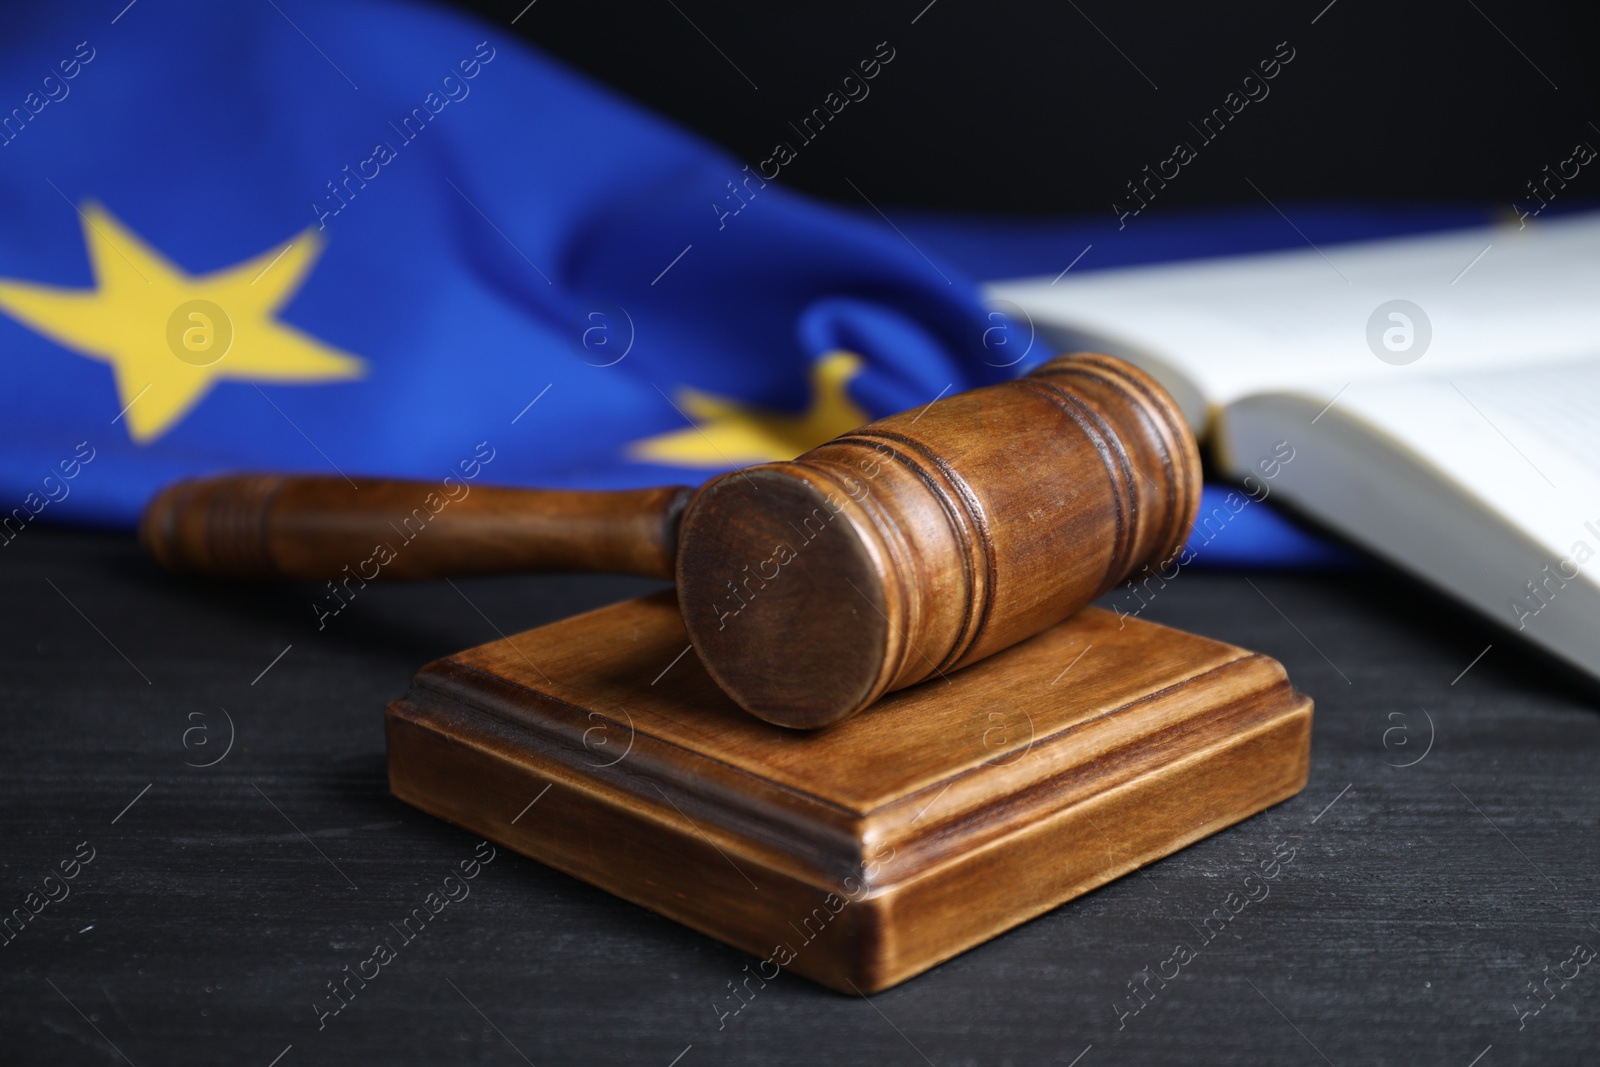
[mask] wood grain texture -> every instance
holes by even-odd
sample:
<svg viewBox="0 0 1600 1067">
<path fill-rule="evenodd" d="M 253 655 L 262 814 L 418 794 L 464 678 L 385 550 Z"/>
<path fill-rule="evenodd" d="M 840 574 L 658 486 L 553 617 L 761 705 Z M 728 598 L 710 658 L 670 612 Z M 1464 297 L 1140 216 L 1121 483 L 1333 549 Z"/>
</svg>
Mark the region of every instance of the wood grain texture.
<svg viewBox="0 0 1600 1067">
<path fill-rule="evenodd" d="M 885 693 L 967 666 L 1055 624 L 1129 576 L 1179 551 L 1198 507 L 1201 473 L 1196 445 L 1174 402 L 1153 380 L 1127 363 L 1106 356 L 1082 354 L 1054 359 L 1024 378 L 949 397 L 862 427 L 786 463 L 768 464 L 716 478 L 695 495 L 684 515 L 677 579 L 690 638 L 714 677 L 742 707 L 769 722 L 813 728 L 855 714 Z"/>
<path fill-rule="evenodd" d="M 668 578 L 674 572 L 677 524 L 690 491 L 682 486 L 620 491 L 573 491 L 510 488 L 470 484 L 460 478 L 441 483 L 362 478 L 358 486 L 341 477 L 243 474 L 184 480 L 167 487 L 145 508 L 140 527 L 141 542 L 156 559 L 170 569 L 239 578 L 321 580 L 434 577 L 544 570 L 579 570 Z"/>
<path fill-rule="evenodd" d="M 421 670 L 410 693 L 389 707 L 389 783 L 399 798 L 768 960 L 783 945 L 795 953 L 788 968 L 842 991 L 883 989 L 1068 899 L 1296 793 L 1306 781 L 1311 708 L 1273 660 L 1225 644 L 1092 609 L 955 675 L 891 695 L 869 713 L 824 730 L 799 735 L 743 715 L 692 656 L 670 593 L 594 611 L 438 661 Z M 541 795 L 538 818 L 507 823 L 518 797 Z"/>
<path fill-rule="evenodd" d="M 762 465 L 715 478 L 692 496 L 683 488 L 589 493 L 366 480 L 360 488 L 342 478 L 235 475 L 182 481 L 158 494 L 142 517 L 141 540 L 169 568 L 224 576 L 367 582 L 381 576 L 417 578 L 541 569 L 592 570 L 677 578 L 690 637 L 714 678 L 740 707 L 769 722 L 809 729 L 851 716 L 891 691 L 964 667 L 1053 625 L 1130 575 L 1176 555 L 1197 511 L 1201 476 L 1197 446 L 1173 400 L 1145 373 L 1108 355 L 1082 354 L 1054 359 L 1024 378 L 964 393 L 860 427 L 789 462 Z"/>
<path fill-rule="evenodd" d="M 663 586 L 644 579 L 564 573 L 372 584 L 324 631 L 310 617 L 311 588 L 184 579 L 158 569 L 125 535 L 33 525 L 0 553 L 0 591 L 21 609 L 0 615 L 6 746 L 0 746 L 0 827 L 7 913 L 84 839 L 100 851 L 63 903 L 50 905 L 0 952 L 0 1057 L 24 1064 L 125 1063 L 101 1035 L 137 1064 L 265 1066 L 292 1043 L 278 1064 L 523 1065 L 506 1038 L 539 1067 L 625 1063 L 676 1067 L 883 1067 L 940 1065 L 1068 1064 L 1093 1043 L 1076 1067 L 1214 1067 L 1219 1064 L 1312 1064 L 1371 1067 L 1466 1066 L 1493 1044 L 1476 1067 L 1545 1067 L 1589 1062 L 1600 1027 L 1600 986 L 1589 966 L 1522 1030 L 1513 1008 L 1584 939 L 1600 896 L 1600 700 L 1552 661 L 1392 569 L 1322 574 L 1184 569 L 1141 617 L 1270 654 L 1315 701 L 1311 781 L 1301 794 L 1036 918 L 865 1002 L 788 973 L 739 1000 L 730 988 L 759 967 L 755 958 L 506 848 L 430 931 L 322 1031 L 310 1006 L 475 848 L 478 838 L 394 798 L 387 789 L 383 708 L 426 661 Z M 1283 841 L 1299 853 L 1270 887 L 1123 1028 L 1113 1010 L 1141 968 L 1157 968 L 1231 890 Z M 544 786 L 510 798 L 499 821 L 514 820 Z M 215 767 L 229 737 L 219 704 L 232 714 L 239 740 Z M 514 825 L 538 819 L 555 786 Z"/>
</svg>

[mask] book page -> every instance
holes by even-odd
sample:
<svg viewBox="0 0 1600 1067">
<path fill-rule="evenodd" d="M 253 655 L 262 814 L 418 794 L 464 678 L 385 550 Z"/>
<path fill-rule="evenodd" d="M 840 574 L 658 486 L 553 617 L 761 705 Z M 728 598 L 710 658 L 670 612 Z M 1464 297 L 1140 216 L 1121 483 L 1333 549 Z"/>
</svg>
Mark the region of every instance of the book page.
<svg viewBox="0 0 1600 1067">
<path fill-rule="evenodd" d="M 1298 435 L 1308 449 L 1317 450 L 1321 425 L 1351 419 L 1422 460 L 1446 483 L 1492 510 L 1507 516 L 1547 550 L 1564 555 L 1587 522 L 1600 527 L 1600 356 L 1575 363 L 1520 369 L 1356 382 L 1319 415 Z M 1218 454 L 1229 471 L 1242 474 L 1251 465 L 1223 435 Z M 1383 479 L 1383 470 L 1369 470 L 1359 476 L 1373 482 Z M 1302 393 L 1308 405 L 1321 397 Z M 1600 339 L 1590 349 L 1600 353 Z"/>
<path fill-rule="evenodd" d="M 1464 375 L 1455 380 L 1458 387 L 1483 413 L 1486 421 L 1508 425 L 1507 437 L 1521 439 L 1525 448 L 1536 454 L 1554 448 L 1558 463 L 1574 462 L 1589 476 L 1600 480 L 1600 359 L 1552 367 L 1536 367 L 1514 372 L 1492 372 Z M 1600 513 L 1600 499 L 1590 498 L 1587 505 Z M 1600 337 L 1595 338 L 1594 349 L 1600 353 Z"/>
<path fill-rule="evenodd" d="M 1273 492 L 1324 523 L 1479 608 L 1486 616 L 1600 677 L 1600 357 L 1570 364 L 1354 383 L 1329 406 L 1319 396 L 1293 392 L 1248 396 L 1223 412 L 1218 436 L 1219 456 L 1228 472 L 1242 476 L 1283 440 L 1295 451 L 1273 481 Z"/>
<path fill-rule="evenodd" d="M 1174 393 L 1198 433 L 1210 426 L 1219 408 L 1250 394 L 1288 390 L 1329 399 L 1352 381 L 1401 379 L 1424 369 L 1435 376 L 1593 356 L 1600 337 L 1600 212 L 1549 221 L 1423 237 L 1348 244 L 1152 267 L 1127 268 L 992 284 L 989 295 L 1019 307 L 1047 337 L 1063 347 L 1105 350 L 1143 365 Z M 1393 310 L 1384 307 L 1399 299 L 1421 311 Z"/>
</svg>

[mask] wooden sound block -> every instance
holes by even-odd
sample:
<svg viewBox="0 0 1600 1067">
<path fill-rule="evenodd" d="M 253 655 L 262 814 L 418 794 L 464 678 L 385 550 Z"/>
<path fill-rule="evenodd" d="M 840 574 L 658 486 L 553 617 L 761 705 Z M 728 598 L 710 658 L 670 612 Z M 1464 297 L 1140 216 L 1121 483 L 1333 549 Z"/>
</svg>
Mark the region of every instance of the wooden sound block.
<svg viewBox="0 0 1600 1067">
<path fill-rule="evenodd" d="M 1292 689 L 1277 661 L 1233 646 L 1092 608 L 1014 647 L 957 672 L 892 694 L 859 716 L 814 733 L 790 731 L 747 715 L 717 688 L 690 649 L 675 597 L 670 591 L 570 618 L 434 662 L 420 670 L 408 695 L 387 708 L 390 789 L 410 804 L 760 957 L 734 980 L 770 980 L 781 966 L 846 993 L 882 990 L 1087 891 L 1289 797 L 1307 781 L 1312 702 Z"/>
</svg>

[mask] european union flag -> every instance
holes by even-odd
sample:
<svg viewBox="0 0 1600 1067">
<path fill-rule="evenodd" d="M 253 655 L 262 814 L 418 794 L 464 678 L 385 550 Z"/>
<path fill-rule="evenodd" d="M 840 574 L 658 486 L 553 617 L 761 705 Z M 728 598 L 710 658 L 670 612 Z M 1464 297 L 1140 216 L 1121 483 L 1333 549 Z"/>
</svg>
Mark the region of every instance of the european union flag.
<svg viewBox="0 0 1600 1067">
<path fill-rule="evenodd" d="M 437 478 L 487 441 L 496 482 L 606 487 L 696 480 L 717 469 L 791 455 L 869 419 L 1015 374 L 1048 355 L 1041 346 L 1021 362 L 970 280 L 933 262 L 894 229 L 794 196 L 763 175 L 493 30 L 438 10 L 358 1 L 227 4 L 164 0 L 93 13 L 82 5 L 56 5 L 0 44 L 0 191 L 8 223 L 0 233 L 0 337 L 7 387 L 0 396 L 0 495 L 53 517 L 128 525 L 155 488 L 182 475 L 237 468 Z M 873 66 L 878 77 L 894 57 L 886 44 Z"/>
</svg>

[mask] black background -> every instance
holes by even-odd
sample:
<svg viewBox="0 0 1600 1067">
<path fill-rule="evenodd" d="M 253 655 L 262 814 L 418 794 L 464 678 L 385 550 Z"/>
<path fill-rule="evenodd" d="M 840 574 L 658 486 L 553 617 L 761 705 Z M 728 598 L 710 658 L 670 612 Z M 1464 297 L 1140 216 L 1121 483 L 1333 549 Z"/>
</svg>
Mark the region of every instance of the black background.
<svg viewBox="0 0 1600 1067">
<path fill-rule="evenodd" d="M 718 142 L 752 165 L 772 154 L 772 146 L 884 40 L 897 51 L 864 100 L 848 106 L 782 176 L 791 187 L 861 207 L 849 178 L 876 202 L 987 214 L 1069 214 L 1106 212 L 1126 181 L 1168 156 L 1177 140 L 1197 140 L 1190 129 L 1286 40 L 1296 53 L 1259 104 L 1253 104 L 1161 195 L 1160 209 L 1259 202 L 1246 177 L 1275 201 L 1347 200 L 1509 202 L 1526 197 L 1525 183 L 1569 156 L 1579 139 L 1599 144 L 1594 21 L 1588 5 L 1530 0 L 1459 0 L 1401 4 L 1364 0 L 1228 3 L 993 2 L 905 0 L 891 4 L 754 4 L 737 0 L 669 0 L 625 5 L 480 1 L 455 5 L 521 34 L 528 41 Z M 1581 176 L 1563 195 L 1595 198 Z"/>
</svg>

